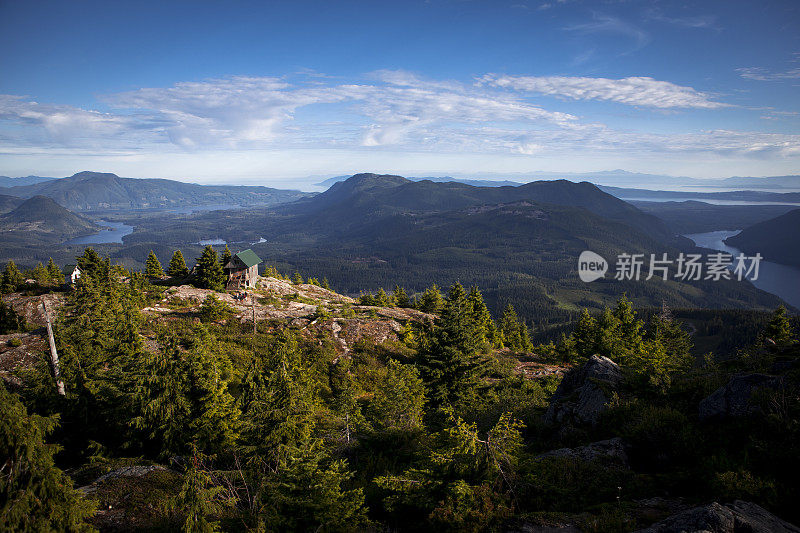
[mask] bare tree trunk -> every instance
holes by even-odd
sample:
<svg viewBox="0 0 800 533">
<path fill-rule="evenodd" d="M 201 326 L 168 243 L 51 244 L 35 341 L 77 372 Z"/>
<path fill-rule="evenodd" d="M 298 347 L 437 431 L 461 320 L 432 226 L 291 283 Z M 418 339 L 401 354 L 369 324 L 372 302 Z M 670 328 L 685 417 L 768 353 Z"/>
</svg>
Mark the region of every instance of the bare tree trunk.
<svg viewBox="0 0 800 533">
<path fill-rule="evenodd" d="M 46 321 L 47 331 L 51 355 L 51 364 L 58 394 L 62 396 L 66 396 L 65 389 L 65 384 L 61 378 L 59 361 L 52 328 L 50 317 L 44 298 L 42 304 Z"/>
<path fill-rule="evenodd" d="M 251 293 L 251 303 L 252 313 L 253 327 L 253 331 L 254 335 L 257 334 L 256 314 L 255 311 L 255 295 Z"/>
</svg>

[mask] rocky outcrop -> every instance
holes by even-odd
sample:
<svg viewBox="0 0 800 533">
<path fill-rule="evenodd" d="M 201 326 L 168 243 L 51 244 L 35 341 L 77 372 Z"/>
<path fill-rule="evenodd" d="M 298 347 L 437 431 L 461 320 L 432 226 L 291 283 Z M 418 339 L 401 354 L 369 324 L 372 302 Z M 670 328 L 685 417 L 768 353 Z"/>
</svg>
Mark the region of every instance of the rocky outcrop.
<svg viewBox="0 0 800 533">
<path fill-rule="evenodd" d="M 121 477 L 131 477 L 136 478 L 145 476 L 151 472 L 160 470 L 163 471 L 167 469 L 163 466 L 159 465 L 135 465 L 119 468 L 107 473 L 99 477 L 89 485 L 84 486 L 76 489 L 83 494 L 91 494 L 97 490 L 97 488 L 105 482 Z"/>
<path fill-rule="evenodd" d="M 725 386 L 721 387 L 709 396 L 701 401 L 699 405 L 699 420 L 718 420 L 726 418 L 747 416 L 758 413 L 760 409 L 758 405 L 752 401 L 755 393 L 761 389 L 771 389 L 776 390 L 783 386 L 782 378 L 765 374 L 739 374 L 732 377 Z"/>
<path fill-rule="evenodd" d="M 549 407 L 544 417 L 546 423 L 560 423 L 571 422 L 577 424 L 585 424 L 596 425 L 602 412 L 606 410 L 611 396 L 611 392 L 617 389 L 622 379 L 622 375 L 618 365 L 606 357 L 594 355 L 582 367 L 571 370 L 565 375 L 553 396 Z"/>
<path fill-rule="evenodd" d="M 741 501 L 737 501 L 731 504 L 721 505 L 715 502 L 705 506 L 696 507 L 672 516 L 638 532 L 639 533 L 671 533 L 688 532 L 733 533 L 800 533 L 800 528 L 782 520 L 754 503 Z"/>
<path fill-rule="evenodd" d="M 590 461 L 598 459 L 604 459 L 616 461 L 625 466 L 628 466 L 628 459 L 623 440 L 617 437 L 612 439 L 594 442 L 584 446 L 573 448 L 564 448 L 553 450 L 537 456 L 536 459 L 540 459 L 554 457 L 568 457 L 584 461 Z"/>
</svg>

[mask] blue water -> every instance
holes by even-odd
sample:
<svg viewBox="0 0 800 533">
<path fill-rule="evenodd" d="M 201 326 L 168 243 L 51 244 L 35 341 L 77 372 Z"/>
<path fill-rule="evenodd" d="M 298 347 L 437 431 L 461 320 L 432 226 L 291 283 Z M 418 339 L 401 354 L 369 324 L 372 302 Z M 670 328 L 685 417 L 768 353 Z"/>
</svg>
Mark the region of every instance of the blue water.
<svg viewBox="0 0 800 533">
<path fill-rule="evenodd" d="M 755 286 L 760 289 L 780 297 L 786 302 L 797 308 L 800 308 L 800 268 L 789 266 L 767 261 L 761 260 L 758 279 L 750 282 Z M 696 234 L 689 234 L 684 236 L 695 242 L 697 246 L 714 250 L 727 252 L 735 256 L 742 252 L 741 251 L 724 243 L 724 240 L 738 233 L 742 230 L 727 231 L 723 230 Z"/>
<path fill-rule="evenodd" d="M 135 227 L 119 222 L 115 222 L 96 220 L 96 224 L 110 228 L 102 230 L 96 234 L 74 238 L 65 242 L 66 245 L 81 244 L 123 243 L 123 237 L 132 233 Z"/>
</svg>

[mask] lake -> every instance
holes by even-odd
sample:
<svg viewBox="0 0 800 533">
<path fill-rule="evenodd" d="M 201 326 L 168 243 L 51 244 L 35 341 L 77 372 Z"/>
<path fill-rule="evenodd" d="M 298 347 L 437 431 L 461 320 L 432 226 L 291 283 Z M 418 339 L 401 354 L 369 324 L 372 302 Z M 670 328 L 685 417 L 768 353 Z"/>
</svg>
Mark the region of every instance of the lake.
<svg viewBox="0 0 800 533">
<path fill-rule="evenodd" d="M 95 234 L 86 236 L 79 237 L 69 240 L 64 243 L 68 245 L 85 244 L 123 243 L 123 237 L 132 233 L 135 227 L 119 222 L 115 222 L 100 220 L 94 221 L 99 225 L 108 227 L 110 229 L 105 229 Z"/>
<path fill-rule="evenodd" d="M 757 288 L 778 296 L 796 308 L 800 308 L 800 269 L 798 268 L 762 260 L 760 263 L 758 279 L 750 282 Z M 683 235 L 693 241 L 698 246 L 714 250 L 726 252 L 735 256 L 742 252 L 741 251 L 724 243 L 724 240 L 739 233 L 741 230 L 728 231 L 724 230 L 694 234 Z"/>
</svg>

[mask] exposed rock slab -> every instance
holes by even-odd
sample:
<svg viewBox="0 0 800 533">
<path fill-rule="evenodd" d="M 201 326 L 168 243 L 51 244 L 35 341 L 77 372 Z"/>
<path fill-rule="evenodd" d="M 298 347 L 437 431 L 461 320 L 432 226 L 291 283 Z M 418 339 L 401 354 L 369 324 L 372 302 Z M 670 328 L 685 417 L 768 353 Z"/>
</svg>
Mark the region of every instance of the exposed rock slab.
<svg viewBox="0 0 800 533">
<path fill-rule="evenodd" d="M 611 391 L 616 390 L 622 380 L 622 376 L 619 366 L 609 358 L 602 356 L 594 355 L 583 366 L 573 369 L 566 373 L 553 396 L 549 407 L 544 417 L 546 423 L 570 423 L 596 425 L 602 412 L 606 410 L 610 397 Z"/>
<path fill-rule="evenodd" d="M 618 462 L 626 466 L 628 465 L 628 458 L 624 443 L 620 437 L 610 439 L 591 443 L 585 446 L 552 450 L 537 456 L 536 459 L 554 457 L 568 457 L 578 459 L 584 461 L 590 461 L 598 459 L 610 459 Z"/>
<path fill-rule="evenodd" d="M 645 529 L 641 529 L 638 533 L 678 533 L 687 532 L 732 533 L 800 533 L 800 528 L 786 522 L 754 503 L 742 501 L 736 501 L 731 504 L 722 505 L 715 502 L 705 506 L 696 507 L 669 517 Z"/>
<path fill-rule="evenodd" d="M 699 405 L 699 420 L 709 420 L 748 416 L 759 412 L 760 408 L 752 402 L 754 394 L 761 389 L 771 389 L 775 390 L 783 386 L 782 378 L 765 374 L 737 374 L 731 378 L 725 386 L 721 387 L 709 396 L 701 401 Z"/>
</svg>

